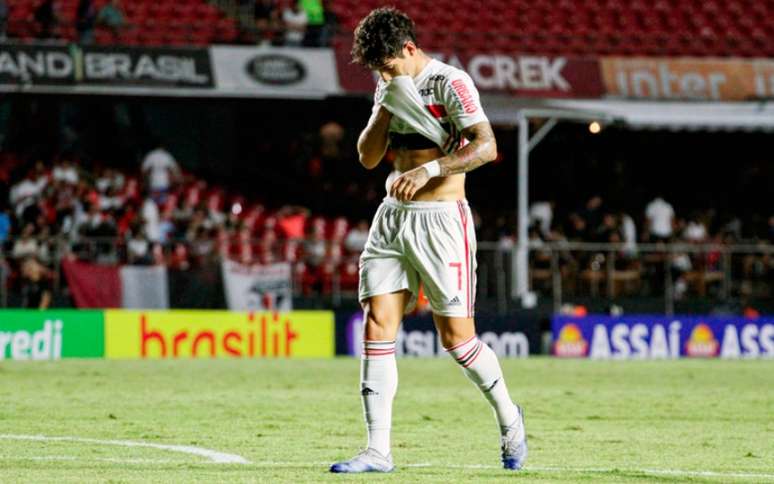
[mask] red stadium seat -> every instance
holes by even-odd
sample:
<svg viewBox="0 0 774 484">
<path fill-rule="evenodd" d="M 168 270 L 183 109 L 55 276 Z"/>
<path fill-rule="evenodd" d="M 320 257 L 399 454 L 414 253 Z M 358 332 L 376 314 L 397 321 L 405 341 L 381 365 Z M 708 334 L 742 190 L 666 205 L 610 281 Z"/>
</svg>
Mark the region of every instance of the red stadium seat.
<svg viewBox="0 0 774 484">
<path fill-rule="evenodd" d="M 514 1 L 498 0 L 487 1 L 484 9 L 479 1 L 455 0 L 440 0 L 433 3 L 433 13 L 429 14 L 425 2 L 396 2 L 396 6 L 413 16 L 419 27 L 420 43 L 430 51 L 473 50 L 574 53 L 572 54 L 736 56 L 768 56 L 774 51 L 774 4 L 768 1 L 730 0 L 630 0 L 557 0 Z M 361 17 L 382 3 L 376 0 L 357 2 L 349 0 L 331 0 L 330 9 L 340 17 L 342 28 L 351 32 Z M 459 16 L 458 11 L 476 10 L 476 16 Z"/>
</svg>

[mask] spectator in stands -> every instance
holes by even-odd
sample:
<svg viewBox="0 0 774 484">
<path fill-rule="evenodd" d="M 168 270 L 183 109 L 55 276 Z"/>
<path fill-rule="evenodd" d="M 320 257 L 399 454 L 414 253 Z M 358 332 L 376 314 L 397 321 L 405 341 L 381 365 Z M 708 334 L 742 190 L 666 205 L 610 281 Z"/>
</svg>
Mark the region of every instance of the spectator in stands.
<svg viewBox="0 0 774 484">
<path fill-rule="evenodd" d="M 552 201 L 537 201 L 539 202 L 534 202 L 530 208 L 529 213 L 530 225 L 536 224 L 543 236 L 547 236 L 552 225 L 554 207 L 555 203 Z"/>
<path fill-rule="evenodd" d="M 256 31 L 256 37 L 259 44 L 269 44 L 273 39 L 278 27 L 278 12 L 274 0 L 255 0 L 254 7 L 254 19 Z"/>
<path fill-rule="evenodd" d="M 214 231 L 208 231 L 205 227 L 199 226 L 193 235 L 193 239 L 189 238 L 191 249 L 191 254 L 197 265 L 204 265 L 215 253 L 215 235 Z"/>
<path fill-rule="evenodd" d="M 100 173 L 99 177 L 95 180 L 95 188 L 101 193 L 107 193 L 112 190 L 119 191 L 123 189 L 125 181 L 124 176 L 111 168 L 106 168 Z"/>
<path fill-rule="evenodd" d="M 10 191 L 9 200 L 13 207 L 16 216 L 21 218 L 25 210 L 35 204 L 42 191 L 43 187 L 36 178 L 34 171 L 30 171 L 25 178 L 13 186 Z"/>
<path fill-rule="evenodd" d="M 686 292 L 688 287 L 686 276 L 687 273 L 692 270 L 693 266 L 690 256 L 684 252 L 671 254 L 671 260 L 670 269 L 672 274 L 674 297 L 677 300 L 682 299 Z"/>
<path fill-rule="evenodd" d="M 20 260 L 37 256 L 39 245 L 37 239 L 34 237 L 35 233 L 35 225 L 31 223 L 27 223 L 24 227 L 19 238 L 15 242 L 12 249 L 11 256 L 13 259 Z"/>
<path fill-rule="evenodd" d="M 176 233 L 176 227 L 172 219 L 172 214 L 166 213 L 161 216 L 161 220 L 159 224 L 159 242 L 166 245 L 174 240 Z"/>
<path fill-rule="evenodd" d="M 338 17 L 327 5 L 333 0 L 323 0 L 323 10 L 325 19 L 318 45 L 323 47 L 332 45 L 332 40 L 339 31 L 340 25 Z"/>
<path fill-rule="evenodd" d="M 39 38 L 46 39 L 52 37 L 54 27 L 56 23 L 56 18 L 54 8 L 54 0 L 44 0 L 35 11 L 34 18 L 38 25 L 39 29 Z"/>
<path fill-rule="evenodd" d="M 283 236 L 289 239 L 303 239 L 305 223 L 310 213 L 308 209 L 298 206 L 286 206 L 279 211 L 276 216 L 278 220 L 277 224 Z"/>
<path fill-rule="evenodd" d="M 568 240 L 576 242 L 588 241 L 587 232 L 587 225 L 586 220 L 577 213 L 571 213 L 568 218 L 568 224 L 565 232 Z"/>
<path fill-rule="evenodd" d="M 151 252 L 151 246 L 150 242 L 146 236 L 141 224 L 134 224 L 131 230 L 131 236 L 126 243 L 127 247 L 127 260 L 129 264 L 138 265 L 148 265 L 152 264 L 153 260 Z"/>
<path fill-rule="evenodd" d="M 365 220 L 360 220 L 357 225 L 350 230 L 345 239 L 344 243 L 345 247 L 349 252 L 357 254 L 361 253 L 365 246 L 368 237 L 369 229 L 369 223 Z"/>
<path fill-rule="evenodd" d="M 44 267 L 33 257 L 26 258 L 22 265 L 22 279 L 21 283 L 22 307 L 30 309 L 47 309 L 51 306 L 52 294 L 51 283 Z"/>
<path fill-rule="evenodd" d="M 111 263 L 115 261 L 116 254 L 115 249 L 115 239 L 118 235 L 117 226 L 114 216 L 111 212 L 101 212 L 98 205 L 95 203 L 90 205 L 90 210 L 87 222 L 81 228 L 81 234 L 86 237 L 94 239 L 94 247 L 96 251 L 97 260 L 103 263 Z"/>
<path fill-rule="evenodd" d="M 594 234 L 594 241 L 602 243 L 617 243 L 621 241 L 621 237 L 619 231 L 616 218 L 612 213 L 605 213 L 602 217 L 600 224 L 596 228 Z"/>
<path fill-rule="evenodd" d="M 603 200 L 601 196 L 595 194 L 589 198 L 584 207 L 579 211 L 579 215 L 585 220 L 586 227 L 588 231 L 588 235 L 592 238 L 595 238 L 595 233 L 603 222 Z"/>
<path fill-rule="evenodd" d="M 40 189 L 42 193 L 48 184 L 50 180 L 49 174 L 47 170 L 45 165 L 42 160 L 37 160 L 34 166 L 34 178 Z"/>
<path fill-rule="evenodd" d="M 682 238 L 690 242 L 701 243 L 706 241 L 708 237 L 708 233 L 706 225 L 702 218 L 698 213 L 691 214 L 691 216 L 682 232 Z"/>
<path fill-rule="evenodd" d="M 317 228 L 310 230 L 304 245 L 304 261 L 311 267 L 318 268 L 324 261 L 327 250 L 327 245 L 324 236 L 324 231 Z"/>
<path fill-rule="evenodd" d="M 144 224 L 144 232 L 151 242 L 159 242 L 161 238 L 160 221 L 160 216 L 157 204 L 151 197 L 146 197 L 143 203 L 141 211 L 141 217 Z"/>
<path fill-rule="evenodd" d="M 350 148 L 344 145 L 346 132 L 344 127 L 339 123 L 335 121 L 328 121 L 321 125 L 319 131 L 319 152 L 323 160 L 334 162 L 341 161 L 345 152 Z"/>
<path fill-rule="evenodd" d="M 283 9 L 282 18 L 285 29 L 285 40 L 284 44 L 287 46 L 301 46 L 304 41 L 307 29 L 308 19 L 306 11 L 298 4 L 291 3 Z"/>
<path fill-rule="evenodd" d="M 251 264 L 261 260 L 261 263 L 270 263 L 274 261 L 277 247 L 277 236 L 273 230 L 265 230 L 257 244 L 253 244 L 252 232 L 246 227 L 240 227 L 233 236 L 232 249 L 232 253 L 239 262 L 245 264 Z"/>
<path fill-rule="evenodd" d="M 11 216 L 9 208 L 7 206 L 3 206 L 0 210 L 0 249 L 8 239 L 10 235 L 11 231 Z"/>
<path fill-rule="evenodd" d="M 674 208 L 658 194 L 647 206 L 645 212 L 647 224 L 647 233 L 651 241 L 658 242 L 666 242 L 670 240 L 673 234 L 673 227 L 675 216 Z"/>
<path fill-rule="evenodd" d="M 101 193 L 98 197 L 98 204 L 101 210 L 118 210 L 123 206 L 125 201 L 121 195 L 118 189 L 111 187 L 107 193 Z"/>
<path fill-rule="evenodd" d="M 59 182 L 72 185 L 77 185 L 79 181 L 79 175 L 69 155 L 63 155 L 61 159 L 55 165 L 52 172 L 52 178 L 54 182 Z"/>
<path fill-rule="evenodd" d="M 8 16 L 9 12 L 7 4 L 5 0 L 0 0 L 0 40 L 5 40 L 6 38 Z"/>
<path fill-rule="evenodd" d="M 115 35 L 119 34 L 126 24 L 125 17 L 119 0 L 111 0 L 101 8 L 98 13 L 96 19 L 97 25 L 107 28 L 109 30 Z"/>
<path fill-rule="evenodd" d="M 180 176 L 180 169 L 175 159 L 167 150 L 163 141 L 159 140 L 155 143 L 156 147 L 147 154 L 142 163 L 142 170 L 148 177 L 147 185 L 151 191 L 151 195 L 157 203 L 162 203 L 173 184 Z"/>
<path fill-rule="evenodd" d="M 618 217 L 622 241 L 624 245 L 624 255 L 631 258 L 637 256 L 637 237 L 636 226 L 632 217 L 623 211 L 620 211 Z"/>
<path fill-rule="evenodd" d="M 38 249 L 36 256 L 38 262 L 50 267 L 53 262 L 52 252 L 51 248 L 52 244 L 51 230 L 51 226 L 47 224 L 42 224 L 36 236 L 38 243 Z"/>
<path fill-rule="evenodd" d="M 76 29 L 78 33 L 78 37 L 81 44 L 90 44 L 93 42 L 94 32 L 94 27 L 96 22 L 97 16 L 96 8 L 92 0 L 80 0 L 76 12 Z"/>
<path fill-rule="evenodd" d="M 95 202 L 90 202 L 86 201 L 84 207 L 85 208 L 78 213 L 75 222 L 75 229 L 79 235 L 87 236 L 98 226 L 101 221 L 101 215 L 98 204 Z"/>
<path fill-rule="evenodd" d="M 321 45 L 321 37 L 325 24 L 325 15 L 322 0 L 298 0 L 298 5 L 305 15 L 306 21 L 305 35 L 303 42 L 305 46 L 317 47 Z"/>
</svg>

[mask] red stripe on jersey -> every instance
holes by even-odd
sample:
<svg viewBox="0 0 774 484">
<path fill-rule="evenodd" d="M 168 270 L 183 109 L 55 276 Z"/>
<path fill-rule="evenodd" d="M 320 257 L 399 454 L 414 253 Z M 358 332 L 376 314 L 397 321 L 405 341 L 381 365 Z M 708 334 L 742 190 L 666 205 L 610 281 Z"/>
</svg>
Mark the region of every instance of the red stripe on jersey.
<svg viewBox="0 0 774 484">
<path fill-rule="evenodd" d="M 426 105 L 426 107 L 435 118 L 439 118 L 446 117 L 447 113 L 444 105 L 436 104 Z"/>
</svg>

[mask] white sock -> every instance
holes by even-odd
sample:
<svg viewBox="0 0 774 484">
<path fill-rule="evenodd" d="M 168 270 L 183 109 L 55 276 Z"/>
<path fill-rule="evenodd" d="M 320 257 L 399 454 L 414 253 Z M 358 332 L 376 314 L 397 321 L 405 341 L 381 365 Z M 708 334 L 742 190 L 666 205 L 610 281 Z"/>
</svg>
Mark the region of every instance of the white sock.
<svg viewBox="0 0 774 484">
<path fill-rule="evenodd" d="M 395 341 L 364 341 L 361 363 L 361 394 L 368 433 L 368 448 L 372 448 L 387 457 L 390 453 L 390 436 L 392 403 L 398 386 L 398 375 L 395 354 Z"/>
<path fill-rule="evenodd" d="M 466 341 L 447 349 L 446 350 L 462 368 L 466 376 L 479 388 L 494 410 L 495 416 L 502 432 L 505 432 L 504 428 L 512 426 L 518 422 L 519 414 L 508 393 L 503 374 L 495 353 L 489 346 L 474 336 Z"/>
</svg>

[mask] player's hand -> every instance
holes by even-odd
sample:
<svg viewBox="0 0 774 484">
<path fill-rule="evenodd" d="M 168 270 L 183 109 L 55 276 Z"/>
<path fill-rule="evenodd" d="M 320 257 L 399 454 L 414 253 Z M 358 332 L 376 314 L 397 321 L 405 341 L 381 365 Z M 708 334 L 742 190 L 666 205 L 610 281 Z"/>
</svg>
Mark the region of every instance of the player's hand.
<svg viewBox="0 0 774 484">
<path fill-rule="evenodd" d="M 408 171 L 399 176 L 393 183 L 390 189 L 390 195 L 400 201 L 408 201 L 412 200 L 417 191 L 426 185 L 430 178 L 427 170 L 423 167 L 419 167 Z"/>
</svg>

